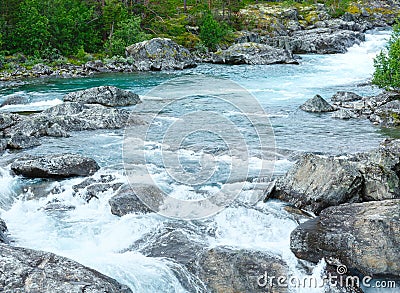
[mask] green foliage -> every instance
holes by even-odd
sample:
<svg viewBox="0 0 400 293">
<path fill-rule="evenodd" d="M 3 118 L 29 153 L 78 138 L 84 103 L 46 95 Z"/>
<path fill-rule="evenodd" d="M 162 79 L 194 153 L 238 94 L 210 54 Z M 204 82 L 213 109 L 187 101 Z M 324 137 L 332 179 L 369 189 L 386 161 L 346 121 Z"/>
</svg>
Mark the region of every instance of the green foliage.
<svg viewBox="0 0 400 293">
<path fill-rule="evenodd" d="M 121 56 L 125 54 L 125 48 L 130 45 L 150 38 L 150 36 L 142 31 L 140 24 L 141 21 L 139 17 L 133 17 L 135 18 L 130 18 L 123 20 L 116 24 L 115 30 L 107 41 L 105 45 L 105 49 L 112 55 L 119 55 Z"/>
<path fill-rule="evenodd" d="M 375 58 L 374 63 L 375 71 L 373 77 L 372 83 L 382 88 L 396 90 L 400 90 L 400 24 L 395 25 L 395 26 L 391 37 L 386 48 L 386 51 L 381 51 L 381 53 Z"/>
<path fill-rule="evenodd" d="M 208 13 L 203 16 L 199 29 L 200 29 L 199 37 L 206 47 L 212 50 L 216 49 L 218 45 L 229 32 L 227 25 L 223 23 L 222 24 L 215 20 L 211 13 Z"/>
</svg>

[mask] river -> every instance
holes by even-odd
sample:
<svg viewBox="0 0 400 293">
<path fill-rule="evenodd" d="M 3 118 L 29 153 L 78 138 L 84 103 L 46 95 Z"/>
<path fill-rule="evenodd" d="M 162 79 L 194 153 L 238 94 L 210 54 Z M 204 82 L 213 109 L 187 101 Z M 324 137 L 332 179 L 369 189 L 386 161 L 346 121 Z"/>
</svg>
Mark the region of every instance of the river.
<svg viewBox="0 0 400 293">
<path fill-rule="evenodd" d="M 361 95 L 370 95 L 380 92 L 366 83 L 373 73 L 373 59 L 385 44 L 390 31 L 374 31 L 366 34 L 366 42 L 350 48 L 346 54 L 330 55 L 303 55 L 299 65 L 275 65 L 269 66 L 243 65 L 231 66 L 203 64 L 195 68 L 177 72 L 162 72 L 119 74 L 106 74 L 80 79 L 39 79 L 10 84 L 4 83 L 0 88 L 2 100 L 11 95 L 25 95 L 31 100 L 28 105 L 6 106 L 3 110 L 39 110 L 61 103 L 62 96 L 69 92 L 101 85 L 112 85 L 135 92 L 150 100 L 155 87 L 159 89 L 168 81 L 174 83 L 173 78 L 180 78 L 223 77 L 246 89 L 261 107 L 273 131 L 276 150 L 274 175 L 281 175 L 289 168 L 297 154 L 304 152 L 321 152 L 333 154 L 361 152 L 375 148 L 387 135 L 378 127 L 365 120 L 354 119 L 345 121 L 331 118 L 330 114 L 310 114 L 297 109 L 306 100 L 318 93 L 328 100 L 336 91 L 343 90 L 353 91 Z M 0 197 L 1 216 L 6 222 L 15 245 L 52 252 L 70 258 L 110 276 L 127 285 L 135 292 L 187 292 L 171 268 L 177 267 L 170 260 L 145 256 L 129 247 L 144 236 L 163 227 L 180 225 L 183 220 L 167 218 L 155 213 L 118 217 L 111 214 L 108 201 L 113 195 L 112 191 L 103 193 L 98 199 L 86 203 L 81 198 L 73 196 L 72 186 L 83 180 L 78 178 L 51 183 L 62 188 L 64 192 L 30 199 L 34 194 L 25 187 L 41 185 L 41 180 L 31 180 L 10 176 L 9 165 L 17 153 L 6 152 L 1 159 L 2 165 L 0 183 L 2 193 Z M 302 277 L 305 273 L 289 248 L 289 234 L 298 224 L 295 217 L 284 210 L 284 204 L 278 201 L 258 202 L 253 209 L 245 205 L 235 204 L 203 219 L 192 220 L 184 224 L 199 232 L 196 240 L 205 247 L 228 246 L 272 253 L 283 259 L 289 266 L 290 275 Z M 42 145 L 25 151 L 32 154 L 44 154 L 64 152 L 80 153 L 94 158 L 102 167 L 96 176 L 112 174 L 121 182 L 125 182 L 123 149 L 124 145 L 124 130 L 99 130 L 72 133 L 70 138 L 45 138 Z M 194 194 L 190 186 L 170 181 L 163 172 L 162 165 L 152 161 L 158 180 L 178 198 L 191 198 Z M 48 201 L 61 198 L 67 204 L 75 206 L 74 210 L 59 212 L 51 212 L 41 209 Z M 183 166 L 189 168 L 196 168 L 196 153 L 199 149 L 187 147 Z M 172 109 L 162 117 L 161 121 L 172 121 L 181 115 L 182 108 Z M 250 171 L 259 170 L 260 157 L 255 154 L 247 160 L 255 166 Z M 159 150 L 155 147 L 146 150 L 151 161 L 159 155 Z M 228 153 L 215 152 L 212 156 L 219 157 L 223 163 Z M 211 125 L 210 117 L 202 116 L 200 124 Z M 225 174 L 216 172 L 213 183 L 218 183 Z M 196 99 L 192 99 L 186 106 L 200 107 Z M 205 147 L 210 147 L 207 137 L 200 137 Z M 314 268 L 314 274 L 318 275 L 322 269 L 322 264 Z M 198 188 L 208 190 L 216 186 L 209 184 Z M 250 200 L 245 190 L 242 201 Z M 195 278 L 182 269 L 189 279 Z M 226 106 L 214 104 L 216 108 Z"/>
</svg>

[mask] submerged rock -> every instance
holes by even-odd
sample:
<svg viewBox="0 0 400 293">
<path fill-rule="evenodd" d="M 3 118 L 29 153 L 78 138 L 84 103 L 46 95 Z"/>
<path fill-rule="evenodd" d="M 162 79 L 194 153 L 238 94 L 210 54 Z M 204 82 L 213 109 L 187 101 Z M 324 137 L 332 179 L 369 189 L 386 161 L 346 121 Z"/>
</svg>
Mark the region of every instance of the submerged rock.
<svg viewBox="0 0 400 293">
<path fill-rule="evenodd" d="M 30 101 L 29 100 L 27 97 L 18 95 L 14 95 L 7 98 L 1 103 L 0 107 L 3 107 L 9 105 L 13 105 L 26 104 Z"/>
<path fill-rule="evenodd" d="M 153 38 L 153 39 L 134 44 L 126 48 L 126 56 L 134 59 L 133 63 L 139 71 L 146 71 L 175 70 L 181 70 L 187 68 L 195 67 L 196 64 L 191 54 L 188 50 L 169 39 L 165 38 Z"/>
<path fill-rule="evenodd" d="M 348 110 L 344 109 L 340 109 L 332 113 L 332 118 L 345 120 L 358 117 L 355 114 Z"/>
<path fill-rule="evenodd" d="M 363 177 L 357 166 L 345 158 L 335 157 L 327 157 L 311 154 L 304 154 L 296 163 L 285 176 L 279 179 L 269 196 L 271 198 L 276 198 L 293 204 L 297 207 L 303 209 L 319 214 L 324 209 L 330 206 L 348 202 L 356 202 L 361 201 L 363 182 Z"/>
<path fill-rule="evenodd" d="M 231 46 L 227 49 L 218 51 L 212 55 L 211 62 L 219 64 L 257 64 L 261 65 L 274 64 L 281 64 L 285 63 L 290 64 L 299 64 L 292 56 L 289 52 L 283 49 L 274 48 L 270 46 L 264 44 L 252 43 L 241 43 L 239 44 L 235 44 Z"/>
<path fill-rule="evenodd" d="M 312 99 L 307 100 L 305 103 L 300 106 L 300 109 L 307 112 L 314 112 L 318 113 L 323 112 L 330 112 L 334 111 L 334 108 L 324 99 L 319 95 L 315 95 Z"/>
<path fill-rule="evenodd" d="M 21 175 L 32 178 L 64 178 L 76 176 L 85 176 L 92 175 L 101 168 L 99 166 L 95 160 L 76 154 L 55 154 L 57 155 L 39 156 L 26 156 L 18 159 L 12 163 L 11 168 L 17 175 Z"/>
<path fill-rule="evenodd" d="M 122 216 L 131 213 L 150 213 L 154 211 L 147 206 L 141 199 L 146 197 L 151 203 L 152 201 L 152 206 L 161 206 L 163 203 L 163 195 L 161 191 L 156 186 L 147 184 L 138 185 L 133 189 L 130 185 L 126 185 L 122 186 L 116 195 L 112 197 L 109 201 L 111 208 L 111 213 L 118 216 Z"/>
<path fill-rule="evenodd" d="M 371 202 L 347 204 L 328 208 L 321 212 L 320 216 L 304 223 L 297 227 L 291 234 L 291 249 L 297 257 L 317 263 L 321 258 L 334 258 L 338 259 L 351 270 L 355 270 L 363 274 L 376 277 L 383 276 L 400 276 L 400 199 Z"/>
<path fill-rule="evenodd" d="M 119 283 L 115 280 L 96 271 L 71 260 L 51 253 L 0 244 L 0 282 L 0 289 L 5 292 L 30 292 L 53 293 L 57 292 L 61 293 L 92 292 L 128 293 L 132 292 L 127 286 Z"/>
<path fill-rule="evenodd" d="M 123 90 L 113 86 L 102 86 L 74 92 L 68 94 L 63 97 L 63 100 L 69 102 L 76 102 L 86 104 L 100 104 L 106 106 L 125 106 L 134 105 L 140 102 L 140 99 L 138 95 L 126 90 Z"/>
</svg>

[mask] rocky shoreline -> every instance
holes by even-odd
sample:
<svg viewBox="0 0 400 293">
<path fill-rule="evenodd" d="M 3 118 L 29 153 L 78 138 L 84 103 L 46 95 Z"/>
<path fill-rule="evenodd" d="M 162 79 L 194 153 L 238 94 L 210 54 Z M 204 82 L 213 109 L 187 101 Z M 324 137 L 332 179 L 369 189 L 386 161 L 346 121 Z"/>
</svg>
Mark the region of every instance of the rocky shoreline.
<svg viewBox="0 0 400 293">
<path fill-rule="evenodd" d="M 0 81 L 18 80 L 28 78 L 41 78 L 45 77 L 62 78 L 84 77 L 99 73 L 138 72 L 145 71 L 178 70 L 195 67 L 200 63 L 233 64 L 298 64 L 298 58 L 294 58 L 294 54 L 327 54 L 344 53 L 348 48 L 365 40 L 365 31 L 375 28 L 390 27 L 395 21 L 400 12 L 400 4 L 393 1 L 371 1 L 371 3 L 358 4 L 339 18 L 335 18 L 330 15 L 327 7 L 322 4 L 317 4 L 304 8 L 291 7 L 278 9 L 260 4 L 244 9 L 241 13 L 255 22 L 259 22 L 258 27 L 252 31 L 244 31 L 236 32 L 237 37 L 229 48 L 221 48 L 217 51 L 205 53 L 196 51 L 191 52 L 167 38 L 156 38 L 126 47 L 126 56 L 102 60 L 91 60 L 82 65 L 64 64 L 51 66 L 40 63 L 30 67 L 25 66 L 23 62 L 16 61 L 14 69 L 0 72 Z"/>
</svg>

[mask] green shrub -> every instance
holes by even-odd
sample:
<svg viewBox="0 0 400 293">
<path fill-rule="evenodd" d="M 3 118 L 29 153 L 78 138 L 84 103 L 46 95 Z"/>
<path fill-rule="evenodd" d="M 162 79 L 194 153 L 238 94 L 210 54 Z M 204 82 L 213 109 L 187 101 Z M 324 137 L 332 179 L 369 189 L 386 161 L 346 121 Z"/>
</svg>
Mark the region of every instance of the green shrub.
<svg viewBox="0 0 400 293">
<path fill-rule="evenodd" d="M 218 45 L 229 32 L 227 25 L 224 23 L 220 23 L 215 19 L 211 13 L 206 13 L 201 20 L 199 37 L 205 46 L 212 50 L 216 49 Z"/>
<path fill-rule="evenodd" d="M 372 83 L 382 88 L 396 90 L 400 90 L 400 24 L 396 24 L 394 28 L 393 32 L 386 48 L 386 50 L 381 51 L 381 53 L 375 58 L 374 63 L 375 71 L 373 77 Z"/>
<path fill-rule="evenodd" d="M 116 28 L 112 35 L 107 41 L 105 45 L 106 51 L 111 55 L 118 55 L 122 56 L 125 55 L 125 49 L 126 47 L 135 43 L 143 41 L 150 38 L 150 36 L 142 31 L 140 24 L 141 21 L 139 17 L 135 17 L 120 21 L 116 26 Z"/>
</svg>

